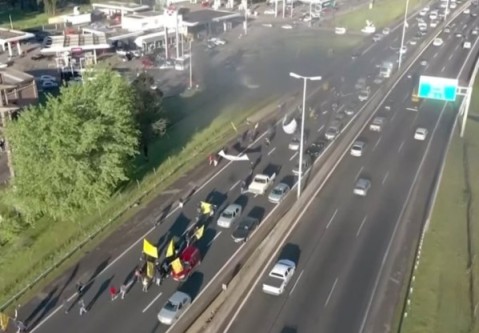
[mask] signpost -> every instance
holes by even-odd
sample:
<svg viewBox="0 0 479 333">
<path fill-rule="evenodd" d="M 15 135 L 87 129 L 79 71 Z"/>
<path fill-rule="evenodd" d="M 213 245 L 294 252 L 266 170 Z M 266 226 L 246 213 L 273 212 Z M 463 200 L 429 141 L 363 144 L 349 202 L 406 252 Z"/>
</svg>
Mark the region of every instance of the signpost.
<svg viewBox="0 0 479 333">
<path fill-rule="evenodd" d="M 419 98 L 430 99 L 445 101 L 449 102 L 453 102 L 457 99 L 458 80 L 456 79 L 443 78 L 439 77 L 423 76 L 420 77 L 418 93 Z"/>
</svg>

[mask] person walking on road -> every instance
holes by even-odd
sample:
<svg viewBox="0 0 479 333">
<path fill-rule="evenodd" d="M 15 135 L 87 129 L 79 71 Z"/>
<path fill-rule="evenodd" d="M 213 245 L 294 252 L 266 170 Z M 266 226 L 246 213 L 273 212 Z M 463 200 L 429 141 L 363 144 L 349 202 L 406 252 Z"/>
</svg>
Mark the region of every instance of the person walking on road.
<svg viewBox="0 0 479 333">
<path fill-rule="evenodd" d="M 178 201 L 178 206 L 181 210 L 183 208 L 184 204 L 183 200 L 181 197 Z"/>
<path fill-rule="evenodd" d="M 148 290 L 148 281 L 147 277 L 143 277 L 142 284 L 142 290 L 143 292 L 147 292 Z"/>
<path fill-rule="evenodd" d="M 127 290 L 127 286 L 128 285 L 124 284 L 120 287 L 120 291 L 121 299 L 123 300 L 126 294 Z"/>
<path fill-rule="evenodd" d="M 82 316 L 83 314 L 88 312 L 87 308 L 86 310 L 86 306 L 84 300 L 85 299 L 80 299 L 79 304 L 79 315 Z"/>
<path fill-rule="evenodd" d="M 83 283 L 79 281 L 79 283 L 78 281 L 76 285 L 77 293 L 79 298 L 83 297 L 84 291 L 85 291 L 85 287 Z"/>
<path fill-rule="evenodd" d="M 114 301 L 118 296 L 118 290 L 115 288 L 116 287 L 112 285 L 109 290 L 110 296 L 112 301 Z"/>
<path fill-rule="evenodd" d="M 17 329 L 16 333 L 25 333 L 27 329 L 26 325 L 21 321 L 17 321 L 15 322 Z"/>
</svg>

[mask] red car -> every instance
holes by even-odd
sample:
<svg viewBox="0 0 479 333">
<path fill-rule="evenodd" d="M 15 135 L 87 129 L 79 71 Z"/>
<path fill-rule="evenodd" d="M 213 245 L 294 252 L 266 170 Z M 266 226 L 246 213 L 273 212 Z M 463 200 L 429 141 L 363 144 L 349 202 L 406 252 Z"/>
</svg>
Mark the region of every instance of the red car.
<svg viewBox="0 0 479 333">
<path fill-rule="evenodd" d="M 182 281 L 186 280 L 195 268 L 195 267 L 199 265 L 201 261 L 201 255 L 199 249 L 193 245 L 189 245 L 183 250 L 178 258 L 181 265 L 175 264 L 176 260 L 171 263 L 172 266 L 171 275 L 175 281 Z"/>
</svg>

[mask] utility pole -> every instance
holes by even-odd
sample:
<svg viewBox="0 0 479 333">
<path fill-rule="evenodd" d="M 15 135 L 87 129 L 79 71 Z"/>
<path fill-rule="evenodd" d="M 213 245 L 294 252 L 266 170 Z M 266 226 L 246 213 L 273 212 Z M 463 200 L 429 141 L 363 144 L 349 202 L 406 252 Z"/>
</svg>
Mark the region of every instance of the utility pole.
<svg viewBox="0 0 479 333">
<path fill-rule="evenodd" d="M 193 74 L 192 67 L 193 63 L 192 58 L 193 58 L 192 41 L 193 41 L 192 38 L 190 38 L 189 43 L 190 52 L 189 67 L 189 88 L 192 89 L 193 87 Z"/>
</svg>

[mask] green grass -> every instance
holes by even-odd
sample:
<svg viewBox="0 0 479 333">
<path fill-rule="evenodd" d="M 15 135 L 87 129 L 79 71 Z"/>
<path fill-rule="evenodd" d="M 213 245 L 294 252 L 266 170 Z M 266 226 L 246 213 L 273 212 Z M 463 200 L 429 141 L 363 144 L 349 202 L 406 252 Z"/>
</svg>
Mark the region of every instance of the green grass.
<svg viewBox="0 0 479 333">
<path fill-rule="evenodd" d="M 474 306 L 479 300 L 479 264 L 477 260 L 473 260 L 472 268 L 468 267 L 467 228 L 467 202 L 471 197 L 471 209 L 472 242 L 473 256 L 477 256 L 479 240 L 479 183 L 477 179 L 477 170 L 479 170 L 479 119 L 478 114 L 472 114 L 468 122 L 464 141 L 456 133 L 451 145 L 448 154 L 442 181 L 428 231 L 425 236 L 420 263 L 415 275 L 414 290 L 407 318 L 404 319 L 402 333 L 444 333 L 479 332 L 478 327 L 472 327 L 472 312 L 470 304 L 470 272 L 474 274 Z M 479 94 L 473 100 L 471 110 L 479 110 Z M 465 165 L 469 171 L 470 185 L 470 193 L 466 185 Z"/>
<path fill-rule="evenodd" d="M 378 30 L 389 25 L 393 22 L 403 17 L 405 9 L 405 1 L 391 0 L 376 0 L 373 8 L 371 9 L 367 6 L 362 7 L 353 12 L 346 13 L 343 15 L 339 15 L 335 18 L 334 25 L 337 26 L 345 27 L 349 30 L 358 31 L 365 27 L 367 19 L 375 25 Z M 409 0 L 409 7 L 408 12 L 411 12 L 413 9 L 421 4 L 426 4 L 427 0 Z"/>
</svg>

